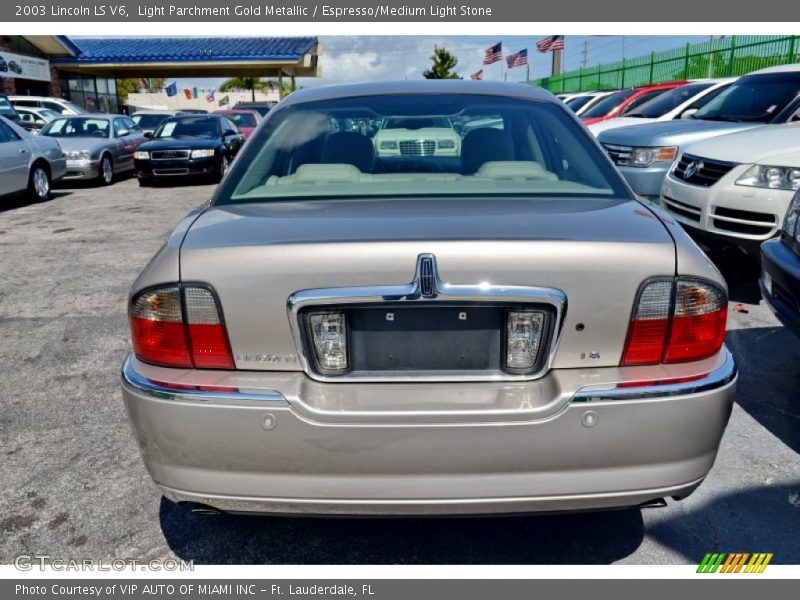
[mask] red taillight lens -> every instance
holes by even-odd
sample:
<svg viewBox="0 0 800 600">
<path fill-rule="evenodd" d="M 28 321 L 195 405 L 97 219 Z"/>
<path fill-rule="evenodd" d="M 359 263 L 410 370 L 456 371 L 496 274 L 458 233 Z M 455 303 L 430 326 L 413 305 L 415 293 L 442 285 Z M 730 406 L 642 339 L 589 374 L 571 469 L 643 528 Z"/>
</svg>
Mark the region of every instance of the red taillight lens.
<svg viewBox="0 0 800 600">
<path fill-rule="evenodd" d="M 669 339 L 664 358 L 665 363 L 683 362 L 705 358 L 717 352 L 723 343 L 727 318 L 727 299 L 724 291 L 715 285 L 697 280 L 679 279 L 676 283 L 676 291 L 675 310 L 671 325 Z"/>
<path fill-rule="evenodd" d="M 131 304 L 129 313 L 134 353 L 142 360 L 149 363 L 162 366 L 191 368 L 192 364 L 187 343 L 181 305 L 180 289 L 176 286 L 146 291 L 138 295 Z"/>
<path fill-rule="evenodd" d="M 711 356 L 721 348 L 723 342 L 727 317 L 727 298 L 723 289 L 713 283 L 691 278 L 679 278 L 675 280 L 659 280 L 648 283 L 642 291 L 631 324 L 621 364 L 625 366 L 646 364 L 687 362 Z"/>
<path fill-rule="evenodd" d="M 217 304 L 212 293 L 206 288 L 191 286 L 167 286 L 144 291 L 133 299 L 130 309 L 130 320 L 134 352 L 141 360 L 155 365 L 180 368 L 218 368 L 235 369 L 224 325 L 220 318 Z"/>
<path fill-rule="evenodd" d="M 197 287 L 184 287 L 188 334 L 192 358 L 196 368 L 206 368 L 233 369 L 234 367 L 228 342 L 226 330 L 219 317 L 219 312 L 213 295 L 208 289 Z"/>
<path fill-rule="evenodd" d="M 656 280 L 647 284 L 642 291 L 629 328 L 628 338 L 622 360 L 622 365 L 631 365 L 652 364 L 660 362 L 662 358 L 672 310 L 673 280 Z"/>
</svg>

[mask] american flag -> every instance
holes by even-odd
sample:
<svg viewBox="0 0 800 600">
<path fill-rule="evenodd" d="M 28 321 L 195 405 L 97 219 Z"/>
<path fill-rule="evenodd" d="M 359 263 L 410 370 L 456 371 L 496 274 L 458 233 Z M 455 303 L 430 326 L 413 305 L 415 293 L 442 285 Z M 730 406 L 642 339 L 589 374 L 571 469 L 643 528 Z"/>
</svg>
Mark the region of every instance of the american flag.
<svg viewBox="0 0 800 600">
<path fill-rule="evenodd" d="M 470 75 L 470 79 L 473 80 L 482 80 L 483 78 L 483 69 L 481 69 Z"/>
<path fill-rule="evenodd" d="M 552 35 L 538 41 L 536 45 L 539 52 L 544 53 L 564 49 L 564 35 Z"/>
<path fill-rule="evenodd" d="M 489 65 L 502 60 L 502 43 L 498 41 L 498 43 L 485 50 L 485 55 L 483 61 L 483 65 Z"/>
<path fill-rule="evenodd" d="M 524 49 L 516 53 L 510 55 L 506 57 L 507 66 L 510 69 L 521 66 L 524 66 L 528 64 L 527 49 Z"/>
</svg>

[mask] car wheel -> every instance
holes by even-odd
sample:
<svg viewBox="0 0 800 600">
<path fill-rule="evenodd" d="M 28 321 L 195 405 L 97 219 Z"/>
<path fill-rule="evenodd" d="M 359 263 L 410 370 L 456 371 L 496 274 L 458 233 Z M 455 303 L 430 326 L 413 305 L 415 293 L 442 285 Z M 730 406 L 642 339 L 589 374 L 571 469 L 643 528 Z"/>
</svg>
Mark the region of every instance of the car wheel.
<svg viewBox="0 0 800 600">
<path fill-rule="evenodd" d="M 29 178 L 28 193 L 31 198 L 40 201 L 44 201 L 49 199 L 51 191 L 51 184 L 49 172 L 43 164 L 35 164 L 30 174 Z"/>
<path fill-rule="evenodd" d="M 102 185 L 110 185 L 113 181 L 114 174 L 113 171 L 113 164 L 110 157 L 108 155 L 104 155 L 101 160 L 99 172 L 99 183 Z"/>
<path fill-rule="evenodd" d="M 230 165 L 230 159 L 224 154 L 221 159 L 217 178 L 221 180 L 227 171 Z"/>
</svg>

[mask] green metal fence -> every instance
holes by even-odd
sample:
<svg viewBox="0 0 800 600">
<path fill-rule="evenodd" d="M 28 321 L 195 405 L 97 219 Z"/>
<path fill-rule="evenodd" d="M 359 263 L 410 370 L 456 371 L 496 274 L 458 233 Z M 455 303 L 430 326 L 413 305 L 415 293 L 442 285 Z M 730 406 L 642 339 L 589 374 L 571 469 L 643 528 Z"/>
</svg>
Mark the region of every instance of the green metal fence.
<svg viewBox="0 0 800 600">
<path fill-rule="evenodd" d="M 621 88 L 676 80 L 739 76 L 764 67 L 796 62 L 800 61 L 800 36 L 725 36 L 677 48 L 612 63 L 583 68 L 536 80 L 533 83 L 557 93 Z"/>
</svg>

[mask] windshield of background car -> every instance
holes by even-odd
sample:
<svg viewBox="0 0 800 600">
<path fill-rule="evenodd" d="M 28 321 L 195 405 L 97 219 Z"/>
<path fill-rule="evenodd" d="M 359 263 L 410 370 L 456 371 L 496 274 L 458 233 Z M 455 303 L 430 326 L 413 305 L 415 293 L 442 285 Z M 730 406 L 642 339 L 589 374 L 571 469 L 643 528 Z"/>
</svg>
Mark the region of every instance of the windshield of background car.
<svg viewBox="0 0 800 600">
<path fill-rule="evenodd" d="M 219 121 L 215 118 L 203 117 L 197 117 L 193 118 L 188 118 L 164 121 L 156 131 L 153 137 L 158 138 L 191 139 L 214 138 L 220 137 Z"/>
<path fill-rule="evenodd" d="M 169 118 L 169 115 L 159 114 L 134 114 L 131 118 L 140 128 L 153 130 L 157 128 L 165 119 Z"/>
<path fill-rule="evenodd" d="M 595 96 L 581 96 L 574 98 L 570 99 L 565 102 L 566 106 L 570 108 L 573 112 L 577 112 L 581 108 L 595 98 Z"/>
<path fill-rule="evenodd" d="M 4 97 L 0 97 L 0 116 L 2 116 L 14 120 L 18 119 L 18 114 L 8 99 Z"/>
<path fill-rule="evenodd" d="M 241 154 L 214 201 L 218 204 L 366 196 L 374 197 L 423 196 L 489 196 L 630 198 L 625 186 L 588 135 L 560 104 L 498 96 L 458 94 L 399 94 L 344 98 L 292 105 L 276 110 Z M 400 128 L 373 127 L 372 123 L 414 125 Z M 431 128 L 431 122 L 443 127 Z"/>
<path fill-rule="evenodd" d="M 107 138 L 109 134 L 110 121 L 105 119 L 86 117 L 74 117 L 70 118 L 59 118 L 55 119 L 46 125 L 42 130 L 40 135 L 61 138 L 96 137 L 101 138 Z"/>
<path fill-rule="evenodd" d="M 760 74 L 743 77 L 735 82 L 694 114 L 693 118 L 698 119 L 743 122 L 769 122 L 785 108 L 800 92 L 800 72 L 787 72 L 783 73 Z"/>
<path fill-rule="evenodd" d="M 590 108 L 580 116 L 584 119 L 601 117 L 605 116 L 611 112 L 625 100 L 634 94 L 636 90 L 632 89 L 627 89 L 616 92 L 606 97 Z"/>
<path fill-rule="evenodd" d="M 697 83 L 687 84 L 663 93 L 625 114 L 625 116 L 633 117 L 652 118 L 658 118 L 682 104 L 700 92 L 711 86 L 712 82 Z"/>
<path fill-rule="evenodd" d="M 257 124 L 256 117 L 251 113 L 229 113 L 224 115 L 238 127 L 255 128 Z"/>
</svg>

